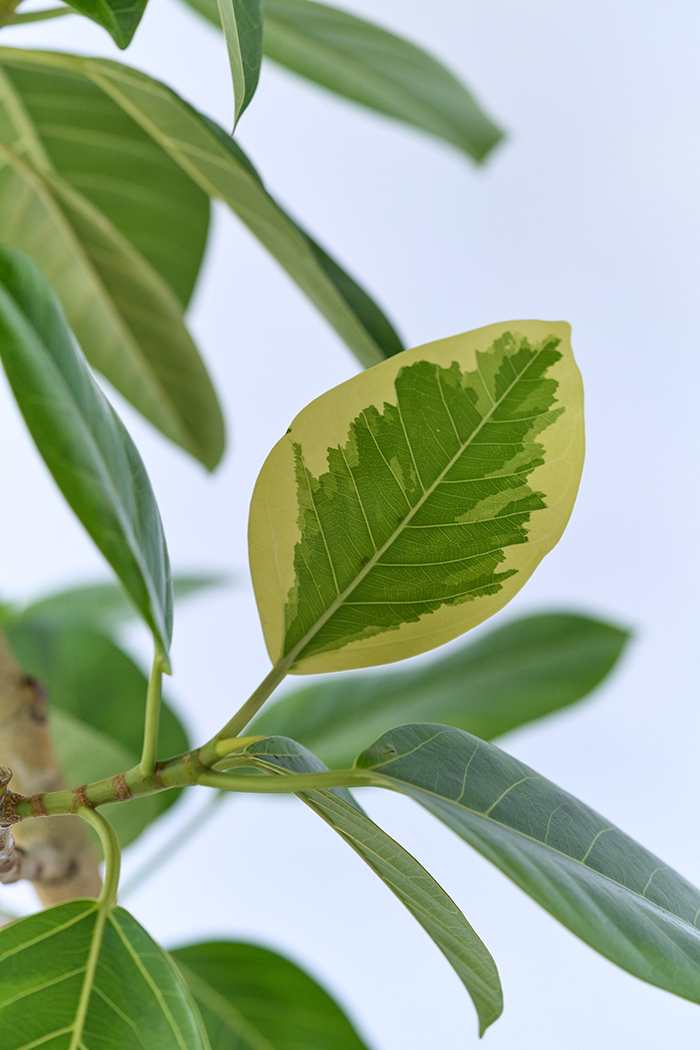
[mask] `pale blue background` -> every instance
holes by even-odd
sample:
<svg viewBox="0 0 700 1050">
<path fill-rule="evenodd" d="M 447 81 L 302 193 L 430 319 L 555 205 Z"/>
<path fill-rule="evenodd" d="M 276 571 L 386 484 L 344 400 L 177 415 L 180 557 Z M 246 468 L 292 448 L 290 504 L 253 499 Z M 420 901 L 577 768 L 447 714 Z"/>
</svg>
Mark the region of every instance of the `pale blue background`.
<svg viewBox="0 0 700 1050">
<path fill-rule="evenodd" d="M 443 145 L 328 96 L 270 65 L 239 135 L 274 192 L 378 296 L 412 345 L 496 321 L 522 317 L 569 319 L 587 390 L 588 458 L 580 498 L 566 536 L 503 616 L 561 606 L 606 615 L 638 632 L 625 664 L 593 702 L 507 739 L 506 748 L 603 812 L 691 879 L 700 884 L 697 655 L 698 647 L 698 201 L 700 100 L 697 75 L 700 14 L 691 0 L 588 0 L 584 3 L 363 0 L 352 7 L 422 41 L 462 74 L 511 135 L 482 171 Z M 215 730 L 269 669 L 245 568 L 246 509 L 257 472 L 267 452 L 305 402 L 358 370 L 349 352 L 236 219 L 221 211 L 191 320 L 227 407 L 233 450 L 212 479 L 124 409 L 158 492 L 175 567 L 237 571 L 240 588 L 183 607 L 177 619 L 172 694 L 198 741 Z M 278 946 L 327 980 L 377 1050 L 472 1047 L 477 1043 L 474 1011 L 449 966 L 401 906 L 329 829 L 295 801 L 236 799 L 172 866 L 129 902 L 139 919 L 168 945 L 222 933 Z M 461 842 L 407 800 L 370 793 L 362 801 L 417 856 L 454 896 L 496 957 L 505 987 L 506 1013 L 484 1039 L 491 1050 L 698 1047 L 698 1008 L 630 978 L 578 942 Z M 11 598 L 104 573 L 98 556 L 59 498 L 2 389 L 0 480 L 3 497 L 0 591 Z M 217 34 L 172 0 L 153 0 L 126 60 L 175 85 L 187 99 L 228 125 L 232 107 L 224 48 Z M 79 18 L 2 31 L 3 42 L 121 57 L 102 31 Z M 154 829 L 126 865 L 130 870 L 169 830 Z M 135 630 L 130 641 L 145 655 L 145 636 Z M 3 892 L 2 900 L 23 900 L 18 890 Z"/>
</svg>

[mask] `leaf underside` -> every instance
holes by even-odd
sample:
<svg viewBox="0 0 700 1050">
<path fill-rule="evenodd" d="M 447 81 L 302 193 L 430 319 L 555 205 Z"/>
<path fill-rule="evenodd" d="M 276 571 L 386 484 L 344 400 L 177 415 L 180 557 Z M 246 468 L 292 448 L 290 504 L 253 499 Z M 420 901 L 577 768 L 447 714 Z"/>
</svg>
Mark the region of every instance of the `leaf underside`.
<svg viewBox="0 0 700 1050">
<path fill-rule="evenodd" d="M 262 58 L 263 20 L 261 0 L 218 0 L 219 11 L 226 41 L 233 83 L 235 109 L 234 126 L 251 101 L 257 86 Z"/>
<path fill-rule="evenodd" d="M 68 5 L 77 12 L 89 18 L 107 30 L 119 48 L 124 49 L 129 45 L 137 28 L 145 9 L 147 0 L 67 0 Z"/>
<path fill-rule="evenodd" d="M 700 892 L 668 866 L 590 808 L 503 751 L 460 730 L 440 725 L 414 724 L 389 731 L 356 759 L 357 767 L 371 771 L 389 786 L 415 799 L 504 872 L 532 898 L 590 946 L 637 977 L 699 1004 L 700 994 Z"/>
</svg>

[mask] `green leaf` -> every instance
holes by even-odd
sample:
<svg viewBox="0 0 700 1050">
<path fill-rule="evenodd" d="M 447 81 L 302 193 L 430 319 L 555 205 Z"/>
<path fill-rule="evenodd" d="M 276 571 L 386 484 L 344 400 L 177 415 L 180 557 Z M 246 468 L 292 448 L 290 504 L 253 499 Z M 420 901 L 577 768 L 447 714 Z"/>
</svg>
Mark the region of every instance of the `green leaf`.
<svg viewBox="0 0 700 1050">
<path fill-rule="evenodd" d="M 262 54 L 263 21 L 261 0 L 218 0 L 218 8 L 226 41 L 233 82 L 235 107 L 234 118 L 234 127 L 252 99 L 258 83 Z"/>
<path fill-rule="evenodd" d="M 196 944 L 178 949 L 170 953 L 188 985 L 200 1011 L 210 1038 L 212 1050 L 293 1050 L 366 1050 L 366 1046 L 342 1010 L 323 988 L 298 966 L 276 953 L 256 945 L 226 941 Z"/>
<path fill-rule="evenodd" d="M 582 389 L 569 344 L 569 327 L 561 323 L 519 321 L 496 325 L 408 351 L 334 388 L 303 410 L 269 456 L 258 478 L 251 506 L 249 535 L 251 570 L 268 651 L 278 670 L 305 673 L 343 670 L 400 660 L 438 646 L 485 620 L 508 602 L 557 542 L 571 514 L 583 463 Z"/>
<path fill-rule="evenodd" d="M 3 1050 L 27 1050 L 42 1047 L 58 1050 L 143 1050 L 145 1044 L 154 1050 L 210 1050 L 198 1012 L 185 984 L 172 961 L 128 912 L 121 908 L 105 908 L 90 900 L 76 900 L 16 921 L 0 930 L 0 1026 Z"/>
<path fill-rule="evenodd" d="M 357 752 L 380 734 L 405 721 L 433 721 L 453 725 L 488 740 L 566 707 L 590 693 L 613 669 L 629 638 L 628 632 L 608 623 L 575 614 L 552 613 L 529 616 L 499 627 L 449 655 L 410 670 L 391 673 L 344 675 L 295 691 L 265 710 L 246 732 L 290 736 L 314 751 L 326 762 L 339 768 L 350 766 Z"/>
<path fill-rule="evenodd" d="M 0 356 L 11 386 L 34 441 L 66 499 L 123 584 L 153 632 L 156 643 L 167 662 L 172 626 L 172 588 L 167 550 L 155 498 L 143 464 L 125 428 L 92 377 L 83 356 L 73 340 L 55 296 L 40 270 L 25 255 L 0 245 Z"/>
<path fill-rule="evenodd" d="M 330 6 L 306 0 L 265 0 L 264 48 L 266 56 L 297 73 L 338 94 L 446 140 L 480 162 L 502 138 L 502 133 L 484 112 L 466 87 L 438 61 L 421 49 L 378 26 Z"/>
<path fill-rule="evenodd" d="M 112 636 L 124 624 L 139 614 L 121 587 L 116 584 L 103 584 L 97 583 L 74 587 L 42 597 L 20 610 L 11 610 L 3 615 L 7 624 L 31 622 L 62 629 L 74 627 L 100 631 Z M 173 583 L 174 599 L 178 601 L 207 589 L 223 586 L 230 581 L 223 575 L 206 574 L 193 575 L 174 576 Z"/>
<path fill-rule="evenodd" d="M 441 950 L 465 986 L 473 1001 L 478 1014 L 480 1034 L 501 1015 L 503 1005 L 500 981 L 494 960 L 455 903 L 416 860 L 368 818 L 346 789 L 332 789 L 301 793 L 299 797 L 341 835 L 403 903 Z M 294 773 L 322 772 L 327 768 L 319 759 L 294 741 L 281 737 L 272 737 L 246 747 L 246 753 L 259 758 L 267 767 L 287 770 Z"/>
<path fill-rule="evenodd" d="M 339 267 L 322 262 L 308 238 L 269 195 L 248 158 L 224 131 L 207 118 L 199 114 L 164 85 L 135 70 L 114 62 L 51 52 L 34 52 L 0 48 L 0 63 L 20 63 L 26 68 L 88 81 L 90 98 L 96 89 L 124 113 L 207 194 L 224 201 L 277 260 L 334 328 L 364 365 L 376 364 L 395 350 L 395 332 L 388 350 L 379 345 L 375 337 L 376 325 L 370 330 L 367 326 L 367 296 L 348 278 L 339 279 L 333 267 L 342 274 Z M 161 340 L 161 345 L 171 350 L 168 341 Z M 186 391 L 190 383 L 187 379 L 182 385 Z"/>
<path fill-rule="evenodd" d="M 89 783 L 127 771 L 137 765 L 141 756 L 147 679 L 131 658 L 107 638 L 93 631 L 58 622 L 22 620 L 6 625 L 5 631 L 13 653 L 25 672 L 39 679 L 47 689 L 50 701 L 50 725 L 53 739 L 65 777 L 70 785 Z M 102 809 L 116 829 L 122 846 L 127 846 L 178 799 L 180 791 L 168 791 L 132 799 L 127 805 L 117 804 Z M 166 701 L 161 706 L 158 758 L 167 758 L 189 750 L 190 744 L 183 726 Z"/>
<path fill-rule="evenodd" d="M 330 6 L 305 0 L 265 0 L 263 49 L 267 57 L 333 92 L 434 135 L 456 146 L 478 161 L 483 160 L 503 136 L 466 87 L 438 61 L 413 44 L 373 24 Z M 188 4 L 214 25 L 222 27 L 216 0 L 187 0 Z"/>
<path fill-rule="evenodd" d="M 499 868 L 536 901 L 586 943 L 635 976 L 699 1004 L 700 1000 L 700 933 L 695 924 L 700 913 L 700 891 L 590 808 L 503 751 L 458 729 L 438 725 L 418 724 L 402 726 L 384 735 L 356 759 L 357 767 L 374 773 L 381 784 L 414 798 Z"/>
<path fill-rule="evenodd" d="M 0 226 L 4 240 L 30 255 L 51 281 L 88 360 L 137 409 L 167 436 L 212 469 L 220 460 L 224 442 L 222 415 L 211 382 L 183 321 L 183 310 L 191 295 L 203 256 L 209 221 L 209 198 L 136 121 L 78 70 L 30 52 L 0 48 Z"/>
<path fill-rule="evenodd" d="M 66 0 L 67 4 L 75 11 L 89 18 L 107 30 L 119 48 L 124 49 L 129 45 L 143 15 L 146 5 L 146 0 Z"/>
</svg>

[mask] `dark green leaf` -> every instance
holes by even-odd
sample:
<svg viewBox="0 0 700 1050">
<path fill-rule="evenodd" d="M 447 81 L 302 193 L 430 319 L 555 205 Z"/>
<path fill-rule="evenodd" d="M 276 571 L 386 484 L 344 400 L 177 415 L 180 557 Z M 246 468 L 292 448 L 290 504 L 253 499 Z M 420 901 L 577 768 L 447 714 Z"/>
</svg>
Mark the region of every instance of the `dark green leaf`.
<svg viewBox="0 0 700 1050">
<path fill-rule="evenodd" d="M 340 768 L 351 765 L 356 753 L 380 734 L 405 721 L 433 721 L 453 725 L 488 740 L 566 707 L 590 693 L 614 667 L 630 636 L 626 631 L 598 620 L 565 612 L 529 616 L 498 628 L 442 658 L 406 671 L 378 674 L 353 674 L 338 676 L 291 693 L 263 713 L 248 730 L 252 733 L 289 735 L 315 751 L 325 761 Z"/>
<path fill-rule="evenodd" d="M 51 281 L 89 362 L 165 435 L 212 468 L 221 458 L 224 440 L 221 413 L 210 380 L 183 321 L 183 309 L 191 295 L 203 255 L 209 220 L 209 197 L 129 114 L 81 73 L 44 54 L 0 48 L 0 226 L 4 240 L 30 255 Z"/>
<path fill-rule="evenodd" d="M 51 621 L 21 620 L 7 625 L 5 629 L 12 651 L 25 672 L 38 678 L 48 690 L 50 705 L 50 724 L 55 746 L 68 784 L 78 785 L 122 773 L 138 764 L 141 755 L 147 679 L 131 658 L 107 638 L 93 631 Z M 128 803 L 105 807 L 103 812 L 115 826 L 122 846 L 126 846 L 177 800 L 179 791 L 167 791 L 134 799 Z M 184 727 L 165 701 L 161 706 L 158 758 L 166 758 L 189 750 L 190 745 Z"/>
<path fill-rule="evenodd" d="M 170 959 L 128 912 L 120 908 L 101 908 L 95 900 L 76 900 L 16 921 L 0 930 L 0 1027 L 3 1050 L 28 1050 L 40 1047 L 55 1050 L 142 1050 L 210 1050 L 201 1019 L 183 979 Z"/>
<path fill-rule="evenodd" d="M 76 346 L 51 287 L 34 263 L 13 249 L 0 246 L 0 357 L 20 408 L 37 447 L 68 502 L 122 582 L 150 628 L 165 660 L 169 649 L 172 624 L 172 586 L 167 552 L 160 516 L 145 468 L 125 428 L 93 379 L 81 352 Z"/>
<path fill-rule="evenodd" d="M 10 610 L 3 615 L 7 623 L 19 621 L 44 624 L 62 629 L 77 627 L 113 634 L 125 623 L 133 619 L 138 613 L 121 588 L 115 584 L 101 584 L 97 583 L 80 586 L 54 593 L 33 602 L 21 610 Z M 173 578 L 174 597 L 177 601 L 206 589 L 224 586 L 228 581 L 226 576 L 209 574 L 205 575 L 181 575 Z"/>
<path fill-rule="evenodd" d="M 227 46 L 233 82 L 235 108 L 234 127 L 252 99 L 258 82 L 262 57 L 263 22 L 261 0 L 218 0 L 218 6 Z"/>
<path fill-rule="evenodd" d="M 176 949 L 171 954 L 182 973 L 199 1008 L 210 1038 L 212 1050 L 366 1050 L 366 1046 L 338 1005 L 311 977 L 289 960 L 269 950 L 250 944 L 231 942 L 210 942 Z"/>
<path fill-rule="evenodd" d="M 265 14 L 263 48 L 267 57 L 333 92 L 448 141 L 478 161 L 482 161 L 502 137 L 502 133 L 486 114 L 466 87 L 438 61 L 418 47 L 378 26 L 330 6 L 306 0 L 265 0 Z M 222 26 L 216 0 L 187 0 L 188 4 L 215 26 Z"/>
<path fill-rule="evenodd" d="M 356 295 L 354 282 L 342 281 L 339 288 L 336 277 L 329 276 L 328 264 L 322 265 L 308 239 L 265 190 L 251 163 L 226 133 L 185 103 L 164 85 L 137 71 L 117 63 L 52 52 L 34 52 L 0 48 L 0 61 L 88 81 L 130 117 L 206 193 L 227 203 L 289 274 L 365 365 L 374 364 L 386 358 L 386 351 L 375 340 L 376 317 L 370 332 L 365 323 L 368 313 L 365 297 Z M 354 311 L 359 297 L 360 316 Z"/>
<path fill-rule="evenodd" d="M 146 0 L 66 0 L 69 6 L 79 13 L 86 16 L 107 30 L 110 34 L 119 48 L 124 49 L 129 45 L 146 7 Z"/>
<path fill-rule="evenodd" d="M 435 724 L 404 725 L 385 734 L 355 761 L 359 769 L 372 771 L 378 782 L 414 798 L 505 873 L 530 896 L 586 943 L 638 978 L 700 1004 L 700 931 L 695 925 L 700 914 L 700 892 L 677 873 L 584 804 L 503 751 L 460 730 Z"/>
<path fill-rule="evenodd" d="M 345 788 L 302 793 L 300 797 L 350 845 L 403 903 L 441 950 L 464 984 L 476 1007 L 481 1033 L 499 1017 L 503 1007 L 500 981 L 495 963 L 487 949 L 454 902 L 416 860 L 368 818 Z M 327 769 L 320 760 L 296 742 L 280 737 L 271 737 L 248 747 L 245 753 L 259 757 L 268 768 L 279 768 L 296 773 L 320 772 Z"/>
</svg>

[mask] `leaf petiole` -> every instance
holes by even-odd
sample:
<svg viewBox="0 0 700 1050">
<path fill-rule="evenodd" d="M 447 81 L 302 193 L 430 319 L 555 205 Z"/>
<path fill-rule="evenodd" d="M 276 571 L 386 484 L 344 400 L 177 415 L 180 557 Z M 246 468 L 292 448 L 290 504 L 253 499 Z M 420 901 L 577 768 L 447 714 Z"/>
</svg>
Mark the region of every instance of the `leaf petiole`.
<svg viewBox="0 0 700 1050">
<path fill-rule="evenodd" d="M 163 659 L 157 648 L 156 650 L 147 692 L 144 731 L 143 748 L 140 766 L 141 773 L 146 778 L 153 776 L 156 764 L 162 685 L 162 677 L 164 669 Z"/>
<path fill-rule="evenodd" d="M 111 823 L 103 816 L 90 806 L 80 806 L 76 812 L 96 831 L 99 836 L 105 860 L 105 877 L 98 901 L 102 910 L 107 910 L 116 905 L 121 865 L 121 852 L 116 833 Z"/>
</svg>

